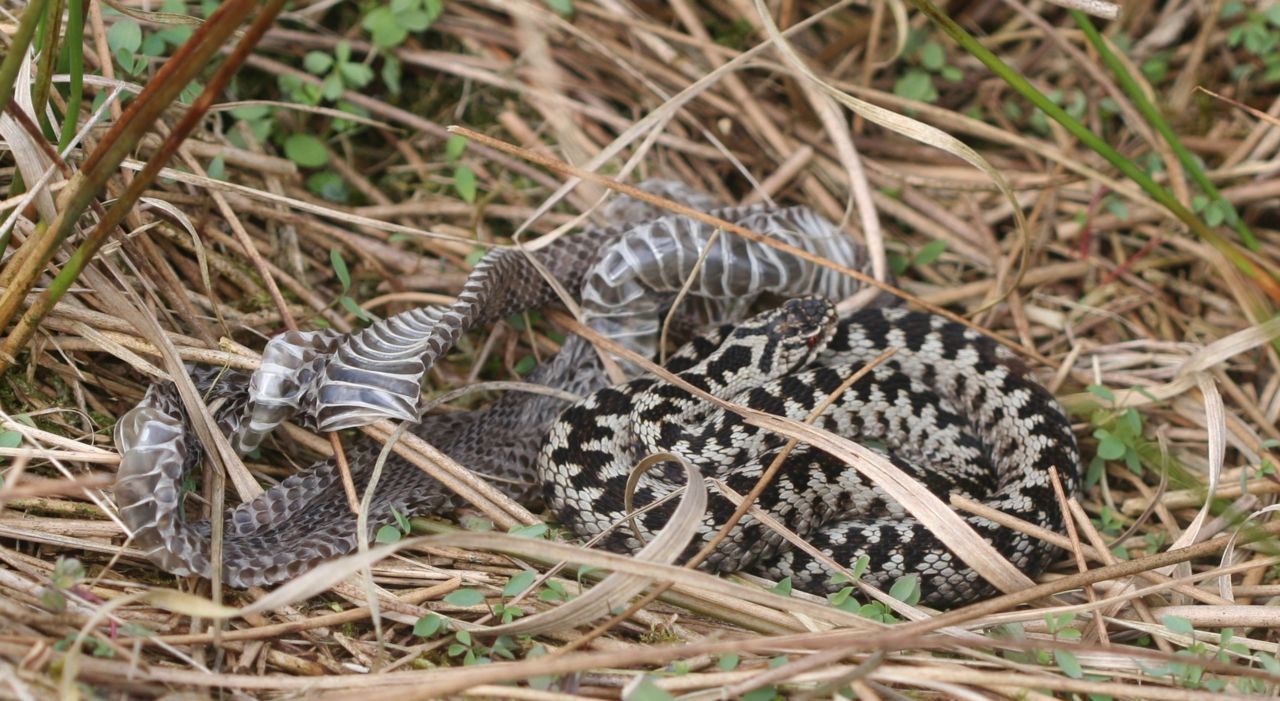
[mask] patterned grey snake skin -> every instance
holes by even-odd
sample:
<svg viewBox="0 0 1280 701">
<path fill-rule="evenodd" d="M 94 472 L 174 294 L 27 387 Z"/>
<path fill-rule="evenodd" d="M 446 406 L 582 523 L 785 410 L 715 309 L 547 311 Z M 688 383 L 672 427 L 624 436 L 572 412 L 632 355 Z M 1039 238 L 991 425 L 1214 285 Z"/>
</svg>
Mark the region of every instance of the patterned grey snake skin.
<svg viewBox="0 0 1280 701">
<path fill-rule="evenodd" d="M 710 244 L 680 316 L 689 322 L 729 322 L 698 335 L 673 356 L 666 367 L 714 395 L 768 412 L 802 420 L 848 376 L 890 346 L 898 352 L 838 397 L 817 425 L 872 445 L 939 496 L 958 492 L 1034 523 L 1055 530 L 1062 525 L 1047 473 L 1056 466 L 1069 494 L 1079 489 L 1078 454 L 1067 420 L 1051 396 L 1004 347 L 944 318 L 892 308 L 867 309 L 838 320 L 830 302 L 807 295 L 740 323 L 757 297 L 768 292 L 782 298 L 817 293 L 838 300 L 857 289 L 852 280 L 771 249 L 623 197 L 608 206 L 610 225 L 563 237 L 536 252 L 502 249 L 489 252 L 471 274 L 453 306 L 430 306 L 390 317 L 350 336 L 302 331 L 274 338 L 254 376 L 214 369 L 189 369 L 207 401 L 220 401 L 216 419 L 240 451 L 255 448 L 284 419 L 327 430 L 364 424 L 385 416 L 415 421 L 411 430 L 513 496 L 532 505 L 540 499 L 581 536 L 607 532 L 606 548 L 629 553 L 642 546 L 633 528 L 613 528 L 623 517 L 627 477 L 637 460 L 656 451 L 673 452 L 745 494 L 785 442 L 648 375 L 610 388 L 591 344 L 574 335 L 527 379 L 587 397 L 569 408 L 560 398 L 509 392 L 484 410 L 419 417 L 422 376 L 467 330 L 555 300 L 534 259 L 572 293 L 579 294 L 587 323 L 644 353 L 653 353 L 662 314 Z M 758 503 L 817 547 L 846 566 L 867 554 L 867 581 L 884 587 L 904 574 L 919 574 L 925 603 L 955 605 L 994 592 L 979 576 L 957 559 L 919 522 L 852 469 L 804 443 L 792 451 Z M 202 456 L 178 399 L 169 383 L 153 386 L 139 405 L 122 417 L 115 430 L 121 457 L 115 498 L 135 544 L 167 572 L 210 576 L 210 523 L 184 518 L 181 482 Z M 226 514 L 222 565 L 223 580 L 233 587 L 286 581 L 323 561 L 356 549 L 355 527 L 333 460 L 321 461 Z M 715 202 L 682 186 L 655 180 L 641 187 L 856 268 L 867 265 L 861 249 L 809 208 L 760 206 L 715 209 Z M 748 516 L 703 566 L 715 571 L 750 570 L 772 578 L 790 576 L 797 587 L 819 593 L 830 589 L 830 571 Z M 368 515 L 372 530 L 394 520 L 394 513 L 444 512 L 461 501 L 435 480 L 394 455 L 388 458 Z M 1051 547 L 977 517 L 967 519 L 995 548 L 1030 575 L 1040 573 L 1052 557 Z M 650 470 L 635 491 L 635 507 L 655 502 L 682 486 L 676 468 Z M 365 490 L 379 446 L 360 440 L 347 452 L 358 491 Z M 713 489 L 700 540 L 711 538 L 735 506 Z M 646 541 L 664 524 L 675 503 L 660 504 L 633 521 Z"/>
</svg>

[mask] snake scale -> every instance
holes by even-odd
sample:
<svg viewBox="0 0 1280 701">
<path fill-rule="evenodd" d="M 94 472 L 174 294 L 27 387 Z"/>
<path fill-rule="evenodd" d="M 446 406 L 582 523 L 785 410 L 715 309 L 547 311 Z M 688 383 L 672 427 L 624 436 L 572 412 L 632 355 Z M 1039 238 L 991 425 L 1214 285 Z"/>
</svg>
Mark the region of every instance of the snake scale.
<svg viewBox="0 0 1280 701">
<path fill-rule="evenodd" d="M 415 420 L 412 430 L 525 503 L 544 502 L 561 521 L 583 536 L 605 533 L 604 547 L 630 553 L 662 526 L 675 504 L 668 499 L 620 528 L 628 473 L 637 460 L 655 451 L 674 452 L 740 493 L 748 492 L 785 442 L 648 375 L 610 388 L 592 345 L 574 335 L 527 379 L 587 397 L 571 407 L 551 396 L 508 393 L 484 410 L 418 417 L 421 376 L 467 330 L 555 300 L 539 266 L 584 299 L 584 314 L 595 326 L 647 353 L 655 347 L 659 317 L 694 266 L 702 273 L 681 313 L 687 322 L 727 321 L 697 335 L 670 358 L 667 368 L 716 396 L 779 415 L 804 419 L 851 374 L 890 346 L 898 351 L 834 400 L 816 424 L 874 447 L 938 495 L 960 493 L 1051 530 L 1062 524 L 1047 474 L 1055 466 L 1070 494 L 1079 489 L 1078 454 L 1068 421 L 1052 397 L 1006 349 L 970 329 L 937 316 L 888 307 L 865 309 L 840 319 L 825 298 L 841 298 L 856 289 L 848 279 L 732 236 L 712 237 L 713 229 L 623 197 L 607 209 L 613 225 L 569 235 L 532 254 L 514 249 L 492 250 L 475 268 L 453 306 L 415 309 L 347 337 L 327 332 L 294 332 L 267 351 L 256 375 L 189 368 L 208 401 L 216 401 L 219 425 L 242 451 L 253 447 L 285 417 L 328 430 L 388 416 Z M 994 591 L 901 507 L 839 460 L 801 443 L 757 503 L 844 566 L 868 556 L 867 581 L 884 587 L 903 575 L 918 574 L 925 603 L 954 606 Z M 122 518 L 150 559 L 171 573 L 210 576 L 210 524 L 185 519 L 181 483 L 202 456 L 173 386 L 162 382 L 117 423 L 116 438 L 122 457 L 115 493 Z M 323 460 L 225 515 L 223 578 L 234 587 L 278 583 L 356 547 L 355 526 L 333 460 Z M 855 267 L 866 266 L 865 256 L 808 208 L 720 208 L 700 194 L 660 180 L 643 187 Z M 831 589 L 828 569 L 747 516 L 703 566 L 716 571 L 750 570 L 818 593 Z M 368 519 L 374 529 L 400 514 L 447 510 L 460 504 L 447 488 L 392 454 L 382 474 Z M 1034 576 L 1049 563 L 1051 547 L 977 517 L 966 520 L 1017 566 Z M 682 485 L 675 466 L 650 470 L 635 488 L 635 507 L 658 502 Z M 712 536 L 735 507 L 716 488 L 693 548 Z M 348 453 L 358 490 L 364 490 L 379 446 L 358 441 Z M 759 294 L 793 298 L 776 309 L 742 320 Z"/>
</svg>

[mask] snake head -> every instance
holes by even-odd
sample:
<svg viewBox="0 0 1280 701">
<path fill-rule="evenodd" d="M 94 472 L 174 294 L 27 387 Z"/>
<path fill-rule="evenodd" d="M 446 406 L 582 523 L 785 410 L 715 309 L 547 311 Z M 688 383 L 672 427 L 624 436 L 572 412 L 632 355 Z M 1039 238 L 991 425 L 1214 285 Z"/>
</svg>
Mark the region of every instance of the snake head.
<svg viewBox="0 0 1280 701">
<path fill-rule="evenodd" d="M 805 366 L 824 350 L 834 333 L 838 319 L 836 310 L 830 301 L 820 296 L 807 296 L 788 300 L 778 308 L 760 314 L 742 324 L 733 331 L 732 336 L 739 342 L 759 344 L 760 350 L 757 362 L 761 372 L 770 375 L 781 375 Z"/>
</svg>

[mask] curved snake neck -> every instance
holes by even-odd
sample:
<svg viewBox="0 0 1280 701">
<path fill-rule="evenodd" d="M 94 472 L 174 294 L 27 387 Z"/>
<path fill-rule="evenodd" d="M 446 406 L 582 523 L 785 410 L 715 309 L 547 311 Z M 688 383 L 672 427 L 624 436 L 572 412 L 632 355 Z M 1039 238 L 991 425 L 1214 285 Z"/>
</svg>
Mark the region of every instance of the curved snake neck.
<svg viewBox="0 0 1280 701">
<path fill-rule="evenodd" d="M 452 306 L 414 309 L 347 337 L 327 332 L 291 333 L 273 340 L 256 375 L 192 370 L 198 387 L 224 401 L 218 421 L 240 451 L 254 447 L 287 417 L 326 429 L 357 425 L 388 416 L 415 420 L 411 430 L 523 502 L 542 496 L 562 521 L 584 536 L 608 532 L 606 547 L 626 552 L 639 548 L 634 530 L 618 529 L 627 477 L 637 458 L 656 450 L 678 453 L 740 493 L 748 492 L 783 442 L 650 377 L 609 389 L 593 347 L 576 335 L 527 379 L 588 397 L 572 407 L 553 397 L 510 392 L 485 410 L 420 418 L 418 406 L 423 375 L 468 329 L 552 301 L 555 293 L 537 268 L 544 267 L 582 301 L 589 323 L 643 352 L 653 352 L 660 315 L 709 247 L 693 290 L 696 317 L 733 321 L 742 317 L 757 294 L 846 296 L 855 290 L 850 280 L 734 236 L 712 237 L 712 229 L 625 198 L 610 205 L 611 227 L 569 235 L 534 254 L 509 249 L 490 252 L 475 269 Z M 763 315 L 701 335 L 671 358 L 668 368 L 720 397 L 775 414 L 804 419 L 855 369 L 893 346 L 899 352 L 835 400 L 818 424 L 843 435 L 868 440 L 935 493 L 960 492 L 1049 529 L 1062 524 L 1046 476 L 1054 465 L 1070 493 L 1078 489 L 1078 455 L 1068 423 L 1054 401 L 1002 347 L 940 317 L 894 309 L 869 309 L 837 321 L 828 302 L 805 298 Z M 991 593 L 991 588 L 897 504 L 837 459 L 801 444 L 758 503 L 844 566 L 868 555 L 870 579 L 883 585 L 904 574 L 919 574 L 927 603 L 953 604 Z M 210 575 L 210 524 L 185 520 L 181 484 L 201 456 L 173 387 L 157 384 L 116 426 L 121 455 L 115 499 L 137 546 L 169 573 Z M 333 461 L 326 459 L 226 514 L 222 579 L 232 586 L 264 585 L 287 579 L 356 547 L 355 525 Z M 706 564 L 716 570 L 750 569 L 815 592 L 829 588 L 826 568 L 812 557 L 787 548 L 773 532 L 748 517 Z M 854 267 L 866 265 L 862 251 L 809 209 L 760 207 L 715 209 L 716 215 Z M 371 529 L 393 521 L 395 514 L 445 510 L 459 505 L 452 492 L 393 453 L 384 468 L 368 515 Z M 1042 543 L 972 516 L 968 521 L 1002 553 L 1032 575 L 1044 569 L 1052 553 Z M 678 476 L 650 472 L 636 490 L 637 506 L 655 502 L 680 486 Z M 380 446 L 359 441 L 348 453 L 357 489 L 364 491 Z M 708 197 L 669 183 L 651 181 L 643 186 L 706 211 L 715 207 Z M 700 532 L 705 542 L 735 506 L 715 491 Z M 661 528 L 672 507 L 663 504 L 635 520 L 646 540 Z"/>
</svg>

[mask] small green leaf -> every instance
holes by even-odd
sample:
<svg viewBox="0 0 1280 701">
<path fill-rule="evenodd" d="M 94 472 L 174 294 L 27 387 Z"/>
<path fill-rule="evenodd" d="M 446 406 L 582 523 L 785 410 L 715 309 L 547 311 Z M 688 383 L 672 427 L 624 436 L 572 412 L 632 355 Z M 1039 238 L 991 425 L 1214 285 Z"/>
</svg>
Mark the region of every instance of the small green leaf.
<svg viewBox="0 0 1280 701">
<path fill-rule="evenodd" d="M 646 677 L 639 682 L 630 692 L 624 696 L 624 701 L 670 701 L 674 699 L 674 696 L 655 685 L 651 680 Z"/>
<path fill-rule="evenodd" d="M 1162 82 L 1167 75 L 1170 67 L 1170 54 L 1167 52 L 1160 52 L 1149 58 L 1141 64 L 1140 69 L 1146 78 L 1153 83 L 1157 83 Z M 1229 44 L 1232 35 L 1229 35 Z"/>
<path fill-rule="evenodd" d="M 568 18 L 572 16 L 574 9 L 572 0 L 546 0 L 547 6 L 560 16 Z"/>
<path fill-rule="evenodd" d="M 376 542 L 380 544 L 386 544 L 398 542 L 402 539 L 402 533 L 394 526 L 389 524 L 381 527 L 377 532 L 375 538 Z"/>
<path fill-rule="evenodd" d="M 343 204 L 348 203 L 349 195 L 345 182 L 338 173 L 328 170 L 314 172 L 306 181 L 308 190 L 316 195 L 334 203 Z"/>
<path fill-rule="evenodd" d="M 507 584 L 504 588 L 502 594 L 503 598 L 510 598 L 519 594 L 527 589 L 532 585 L 536 578 L 535 572 L 524 570 L 511 577 Z"/>
<path fill-rule="evenodd" d="M 411 529 L 411 525 L 407 517 L 398 510 L 393 508 L 392 511 L 392 515 L 396 523 L 396 524 L 403 533 L 408 533 Z"/>
<path fill-rule="evenodd" d="M 717 665 L 720 670 L 725 671 L 731 671 L 737 668 L 740 662 L 738 654 L 732 653 L 727 653 L 720 656 Z"/>
<path fill-rule="evenodd" d="M 933 78 L 929 73 L 918 69 L 910 69 L 900 78 L 896 81 L 893 90 L 894 94 L 909 99 L 925 102 L 935 102 L 939 96 L 933 84 Z"/>
<path fill-rule="evenodd" d="M 138 51 L 142 43 L 142 31 L 138 22 L 132 19 L 119 19 L 107 30 L 107 38 L 108 44 L 113 54 L 123 51 L 132 54 Z"/>
<path fill-rule="evenodd" d="M 389 55 L 383 56 L 383 63 L 381 71 L 381 76 L 384 83 L 393 95 L 399 95 L 401 91 L 401 74 L 402 76 L 401 64 L 395 56 Z"/>
<path fill-rule="evenodd" d="M 321 75 L 327 73 L 333 65 L 334 61 L 333 57 L 326 53 L 318 51 L 312 51 L 307 53 L 304 59 L 304 68 L 309 72 L 316 75 Z"/>
<path fill-rule="evenodd" d="M 892 597 L 907 604 L 914 605 L 919 602 L 920 594 L 920 587 L 918 575 L 911 574 L 898 578 L 892 586 L 889 593 Z"/>
<path fill-rule="evenodd" d="M 1245 4 L 1239 0 L 1230 0 L 1223 5 L 1220 14 L 1220 18 L 1224 20 L 1230 19 L 1245 12 L 1246 8 Z"/>
<path fill-rule="evenodd" d="M 394 47 L 404 42 L 408 35 L 407 29 L 401 25 L 397 17 L 388 6 L 380 6 L 369 12 L 364 19 L 361 26 L 370 33 L 372 41 L 378 48 L 389 48 Z"/>
<path fill-rule="evenodd" d="M 124 49 L 121 49 L 115 52 L 114 56 L 123 69 L 131 75 L 137 75 L 144 68 L 146 64 L 145 60 L 136 57 L 135 53 Z"/>
<path fill-rule="evenodd" d="M 411 32 L 419 32 L 428 28 L 432 22 L 432 18 L 425 11 L 417 10 L 413 10 L 396 15 L 399 21 L 405 28 Z"/>
<path fill-rule="evenodd" d="M 374 73 L 372 68 L 361 63 L 344 63 L 339 65 L 339 71 L 342 75 L 342 79 L 348 86 L 357 87 L 364 87 L 373 79 Z"/>
<path fill-rule="evenodd" d="M 1128 221 L 1129 217 L 1129 211 L 1125 202 L 1117 198 L 1108 198 L 1105 203 L 1105 207 L 1113 216 L 1122 221 Z"/>
<path fill-rule="evenodd" d="M 772 685 L 768 685 L 753 690 L 742 695 L 742 701 L 772 701 L 778 697 L 777 689 Z"/>
<path fill-rule="evenodd" d="M 945 51 L 941 44 L 935 41 L 928 41 L 920 47 L 919 54 L 922 66 L 928 70 L 935 72 L 939 71 L 945 64 L 946 58 Z"/>
<path fill-rule="evenodd" d="M 917 266 L 923 267 L 931 264 L 937 260 L 947 249 L 947 242 L 944 240 L 934 240 L 922 247 L 917 253 L 914 261 Z"/>
<path fill-rule="evenodd" d="M 870 559 L 868 555 L 864 554 L 858 558 L 851 569 L 851 572 L 855 579 L 859 579 L 864 575 L 868 568 Z"/>
<path fill-rule="evenodd" d="M 476 190 L 477 186 L 475 173 L 471 168 L 465 165 L 460 165 L 455 169 L 454 176 L 454 181 L 455 187 L 461 197 L 468 203 L 474 203 L 476 196 Z"/>
<path fill-rule="evenodd" d="M 354 299 L 345 294 L 340 296 L 338 300 L 342 307 L 346 309 L 351 314 L 361 320 L 370 323 L 373 319 Z"/>
<path fill-rule="evenodd" d="M 1194 627 L 1190 620 L 1184 617 L 1172 615 L 1166 615 L 1161 618 L 1163 625 L 1172 632 L 1185 635 L 1194 635 L 1195 631 Z"/>
<path fill-rule="evenodd" d="M 1087 386 L 1087 391 L 1108 402 L 1115 402 L 1115 396 L 1111 390 L 1104 386 L 1095 384 L 1092 384 Z"/>
<path fill-rule="evenodd" d="M 162 36 L 157 33 L 153 33 L 144 37 L 140 49 L 140 53 L 146 56 L 153 57 L 161 56 L 164 52 L 166 45 Z"/>
<path fill-rule="evenodd" d="M 225 160 L 222 154 L 214 157 L 206 168 L 206 172 L 209 177 L 216 180 L 226 180 L 226 173 Z"/>
<path fill-rule="evenodd" d="M 549 528 L 546 523 L 537 523 L 529 525 L 514 527 L 508 533 L 521 537 L 534 538 L 540 538 L 548 532 Z"/>
<path fill-rule="evenodd" d="M 67 602 L 64 594 L 56 588 L 50 587 L 45 587 L 40 590 L 39 595 L 40 601 L 43 607 L 48 610 L 57 613 L 65 611 Z"/>
<path fill-rule="evenodd" d="M 1095 456 L 1090 462 L 1086 475 L 1086 487 L 1091 488 L 1099 483 L 1105 471 L 1106 461 L 1100 457 Z"/>
<path fill-rule="evenodd" d="M 445 146 L 446 159 L 451 162 L 458 160 L 466 148 L 469 142 L 467 138 L 459 135 L 451 135 L 447 140 Z"/>
<path fill-rule="evenodd" d="M 0 431 L 0 447 L 7 448 L 16 448 L 22 444 L 22 435 L 15 431 L 9 431 Z"/>
<path fill-rule="evenodd" d="M 1121 415 L 1119 425 L 1125 429 L 1129 435 L 1135 438 L 1141 436 L 1142 430 L 1142 423 L 1141 416 L 1134 408 L 1129 408 Z"/>
<path fill-rule="evenodd" d="M 960 83 L 964 78 L 964 72 L 959 68 L 954 66 L 946 65 L 941 68 L 939 72 L 940 77 L 950 83 Z"/>
<path fill-rule="evenodd" d="M 1105 460 L 1114 460 L 1122 458 L 1125 455 L 1127 448 L 1124 443 L 1108 432 L 1105 437 L 1099 443 L 1097 454 Z"/>
<path fill-rule="evenodd" d="M 328 160 L 328 154 L 322 141 L 310 134 L 292 134 L 285 141 L 284 150 L 287 157 L 296 164 L 303 167 L 316 167 L 323 166 Z"/>
<path fill-rule="evenodd" d="M 1221 224 L 1225 224 L 1234 226 L 1238 221 L 1239 217 L 1232 204 L 1227 200 L 1220 198 L 1216 198 L 1210 203 L 1205 212 L 1206 223 L 1212 226 L 1217 226 Z"/>
<path fill-rule="evenodd" d="M 567 601 L 570 597 L 563 585 L 553 580 L 549 580 L 544 583 L 544 587 L 539 593 L 539 599 L 545 601 Z"/>
<path fill-rule="evenodd" d="M 1084 673 L 1080 664 L 1073 653 L 1067 650 L 1057 649 L 1053 653 L 1059 668 L 1064 674 L 1073 679 L 1081 679 Z"/>
<path fill-rule="evenodd" d="M 333 101 L 341 97 L 345 88 L 341 76 L 336 71 L 326 76 L 320 86 L 321 94 L 326 100 Z"/>
<path fill-rule="evenodd" d="M 771 591 L 782 596 L 791 596 L 792 590 L 792 582 L 791 577 L 788 576 L 779 581 L 776 585 L 770 588 Z"/>
<path fill-rule="evenodd" d="M 518 332 L 525 332 L 528 328 L 524 314 L 513 314 L 504 319 L 512 329 Z"/>
<path fill-rule="evenodd" d="M 514 655 L 510 654 L 512 650 L 518 649 L 518 645 L 511 636 L 500 636 L 494 642 L 491 649 L 496 653 L 508 659 L 514 659 Z"/>
<path fill-rule="evenodd" d="M 518 374 L 522 376 L 526 376 L 534 370 L 537 364 L 536 359 L 532 356 L 526 356 L 522 358 L 514 365 L 513 370 Z"/>
<path fill-rule="evenodd" d="M 475 515 L 463 515 L 459 520 L 460 525 L 467 530 L 479 532 L 486 532 L 494 530 L 495 526 L 492 521 L 481 516 Z"/>
<path fill-rule="evenodd" d="M 455 591 L 444 597 L 445 602 L 452 605 L 462 607 L 468 607 L 477 606 L 483 604 L 485 600 L 484 595 L 478 590 L 470 588 L 463 588 Z"/>
<path fill-rule="evenodd" d="M 431 637 L 441 630 L 445 622 L 443 618 L 433 613 L 418 619 L 414 626 L 414 634 L 420 637 Z"/>
<path fill-rule="evenodd" d="M 858 615 L 871 620 L 886 623 L 893 622 L 896 618 L 885 604 L 877 601 L 863 605 L 857 609 Z"/>
<path fill-rule="evenodd" d="M 330 249 L 330 259 L 333 270 L 341 285 L 344 291 L 349 290 L 351 281 L 349 271 L 345 261 L 341 253 L 337 248 Z"/>
<path fill-rule="evenodd" d="M 895 275 L 902 276 L 911 265 L 911 261 L 908 257 L 891 251 L 887 256 L 888 261 L 891 269 Z"/>
<path fill-rule="evenodd" d="M 844 587 L 834 594 L 829 594 L 827 598 L 830 603 L 835 606 L 840 606 L 846 602 L 850 597 L 855 589 L 851 586 Z M 787 580 L 788 589 L 790 586 L 790 582 L 788 578 Z"/>
<path fill-rule="evenodd" d="M 237 119 L 251 121 L 262 119 L 271 115 L 271 108 L 265 105 L 246 105 L 230 110 L 230 114 Z"/>
</svg>

